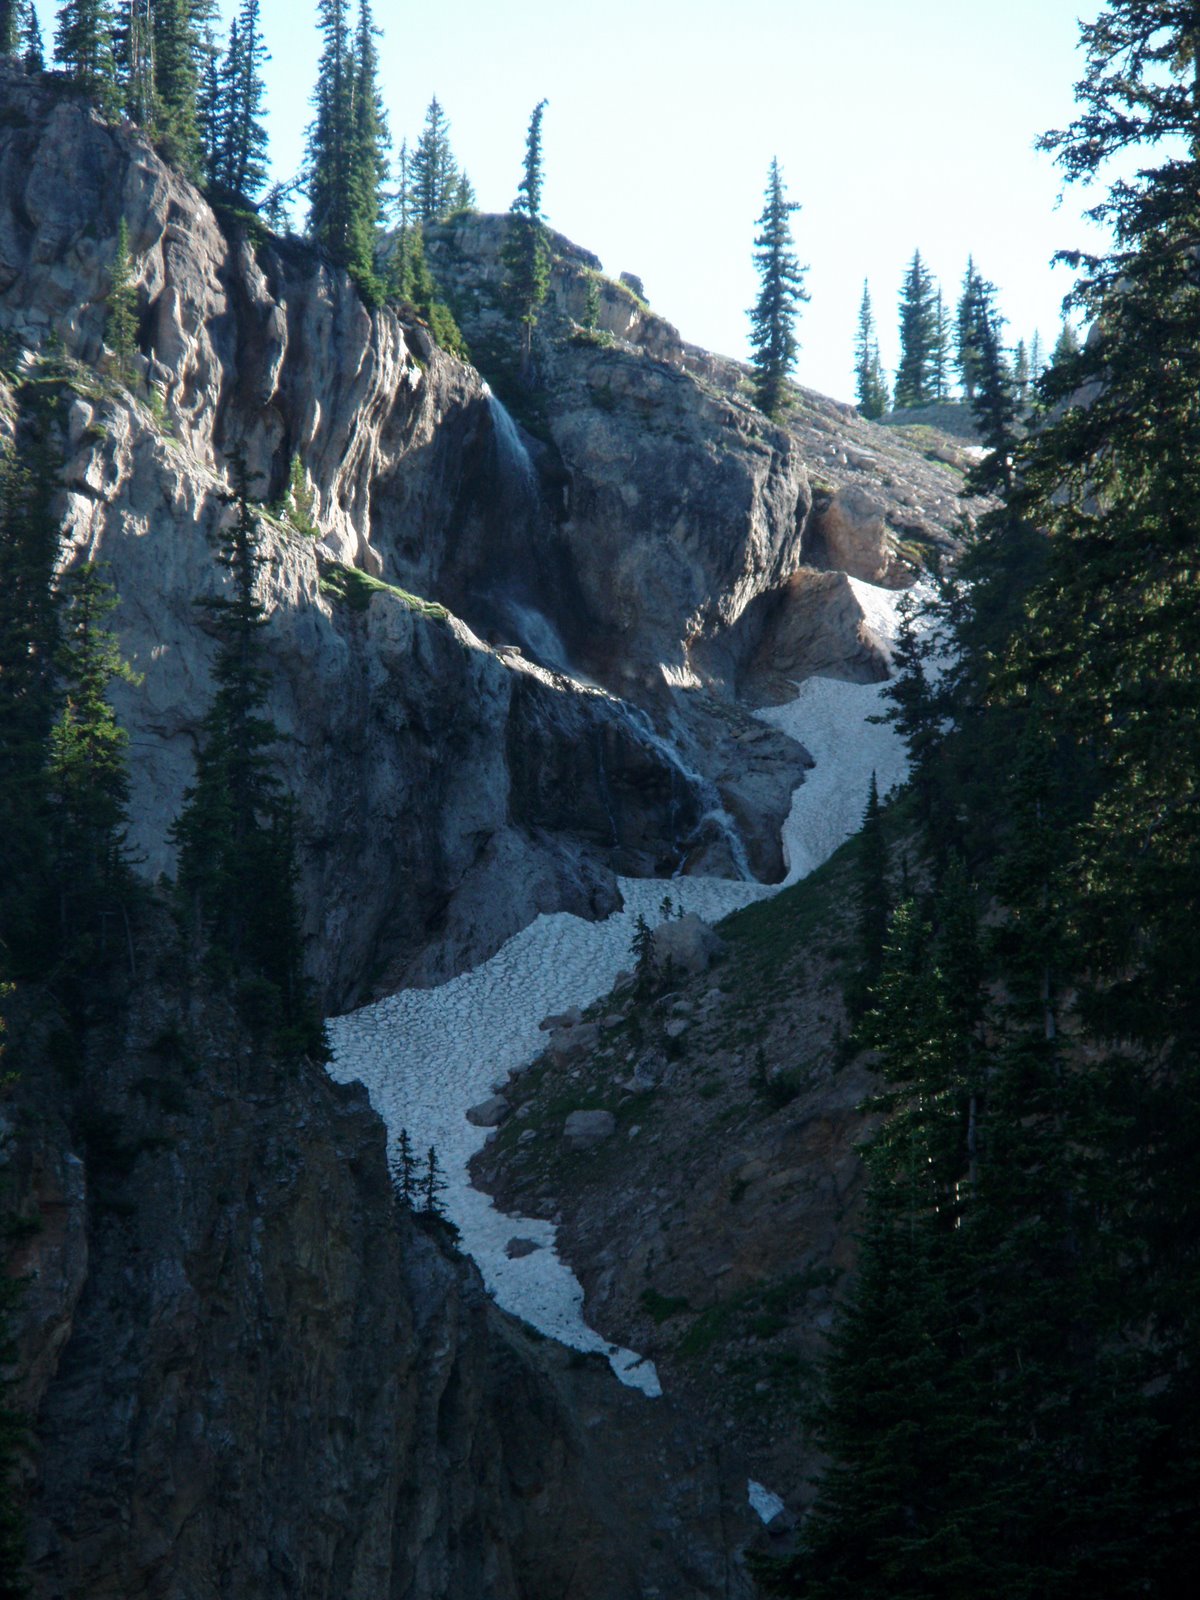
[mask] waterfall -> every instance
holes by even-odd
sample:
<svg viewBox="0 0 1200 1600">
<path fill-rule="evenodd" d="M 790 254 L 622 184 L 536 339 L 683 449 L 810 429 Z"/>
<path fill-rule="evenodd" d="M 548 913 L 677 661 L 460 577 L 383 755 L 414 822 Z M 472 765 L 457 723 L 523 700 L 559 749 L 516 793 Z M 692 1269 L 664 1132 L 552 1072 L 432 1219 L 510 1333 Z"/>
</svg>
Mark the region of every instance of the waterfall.
<svg viewBox="0 0 1200 1600">
<path fill-rule="evenodd" d="M 524 501 L 530 509 L 537 504 L 540 494 L 537 472 L 517 425 L 508 410 L 490 388 L 485 383 L 484 390 L 493 424 L 493 437 L 501 480 L 506 489 L 514 485 L 517 491 L 516 498 Z"/>
</svg>

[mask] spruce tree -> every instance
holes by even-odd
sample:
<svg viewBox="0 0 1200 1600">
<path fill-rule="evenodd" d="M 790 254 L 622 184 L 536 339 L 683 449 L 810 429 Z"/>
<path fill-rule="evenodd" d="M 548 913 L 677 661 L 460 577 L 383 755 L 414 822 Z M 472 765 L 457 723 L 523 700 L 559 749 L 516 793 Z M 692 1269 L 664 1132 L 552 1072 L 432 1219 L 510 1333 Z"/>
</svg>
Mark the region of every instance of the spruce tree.
<svg viewBox="0 0 1200 1600">
<path fill-rule="evenodd" d="M 21 14 L 22 8 L 19 0 L 0 0 L 0 55 L 13 56 L 17 53 L 20 40 Z"/>
<path fill-rule="evenodd" d="M 528 129 L 522 178 L 512 205 L 504 252 L 505 288 L 510 303 L 521 324 L 520 370 L 522 382 L 529 383 L 532 377 L 532 340 L 540 309 L 548 291 L 550 275 L 550 248 L 541 210 L 542 174 L 541 125 L 547 101 L 542 99 L 533 110 Z"/>
<path fill-rule="evenodd" d="M 20 44 L 25 71 L 30 74 L 43 72 L 45 65 L 44 45 L 40 21 L 34 0 L 26 0 L 21 12 L 20 29 Z"/>
<path fill-rule="evenodd" d="M 855 347 L 855 380 L 858 409 L 864 417 L 874 420 L 882 416 L 888 408 L 889 396 L 887 383 L 881 362 L 868 284 L 864 279 L 862 300 L 860 306 Z"/>
<path fill-rule="evenodd" d="M 114 16 L 108 0 L 68 0 L 59 10 L 55 40 L 55 58 L 71 77 L 91 96 L 103 112 L 110 114 L 116 110 L 119 99 L 113 44 Z"/>
<path fill-rule="evenodd" d="M 265 709 L 269 684 L 261 636 L 267 617 L 255 589 L 262 558 L 259 519 L 250 499 L 244 458 L 234 458 L 230 499 L 233 516 L 220 535 L 218 558 L 230 575 L 233 593 L 202 601 L 219 644 L 214 666 L 216 697 L 202 724 L 195 779 L 173 832 L 179 851 L 177 877 L 182 913 L 207 950 L 215 973 L 236 976 L 246 1022 L 285 1053 L 323 1054 L 323 1032 L 303 973 L 293 807 L 273 769 L 270 751 L 279 736 Z"/>
<path fill-rule="evenodd" d="M 388 171 L 387 151 L 391 140 L 377 80 L 378 60 L 375 41 L 379 31 L 375 26 L 368 0 L 360 0 L 359 21 L 353 58 L 354 94 L 350 168 L 351 206 L 347 244 L 347 265 L 369 304 L 375 304 L 384 297 L 384 286 L 375 273 L 376 234 L 384 213 L 384 186 Z"/>
<path fill-rule="evenodd" d="M 240 202 L 253 204 L 267 179 L 266 153 L 268 141 L 263 116 L 265 93 L 262 66 L 270 59 L 261 31 L 258 0 L 243 0 L 239 14 L 231 21 L 228 47 L 219 67 L 212 70 L 215 81 L 205 85 L 202 100 L 204 111 L 201 120 L 209 150 L 209 177 L 214 186 Z"/>
<path fill-rule="evenodd" d="M 1051 357 L 1051 366 L 1057 366 L 1070 361 L 1079 353 L 1080 343 L 1077 332 L 1069 319 L 1064 318 Z"/>
<path fill-rule="evenodd" d="M 128 387 L 132 383 L 134 375 L 133 361 L 137 353 L 138 313 L 138 294 L 130 252 L 127 224 L 123 216 L 119 223 L 116 249 L 110 273 L 110 286 L 107 301 L 105 325 L 106 344 L 112 353 L 113 371 L 119 382 Z"/>
<path fill-rule="evenodd" d="M 453 209 L 459 176 L 450 141 L 448 119 L 435 94 L 430 101 L 422 130 L 410 159 L 411 201 L 415 220 L 423 224 L 442 220 Z"/>
<path fill-rule="evenodd" d="M 933 351 L 931 363 L 931 379 L 932 397 L 939 401 L 947 398 L 949 391 L 950 334 L 942 288 L 938 286 L 936 296 Z"/>
<path fill-rule="evenodd" d="M 199 64 L 203 39 L 197 27 L 197 0 L 154 0 L 151 10 L 154 89 L 154 132 L 170 160 L 189 176 L 200 176 L 202 155 L 197 115 L 197 97 L 201 74 Z"/>
<path fill-rule="evenodd" d="M 764 208 L 756 225 L 762 230 L 755 238 L 754 263 L 760 279 L 760 293 L 750 313 L 756 405 L 769 416 L 778 416 L 784 407 L 786 378 L 794 368 L 798 347 L 794 329 L 798 307 L 810 297 L 804 287 L 805 268 L 801 267 L 794 252 L 790 214 L 800 209 L 799 203 L 787 201 L 778 161 L 773 158 L 769 169 Z"/>
<path fill-rule="evenodd" d="M 318 0 L 318 25 L 324 40 L 313 98 L 316 113 L 307 135 L 309 230 L 313 237 L 339 265 L 346 262 L 350 243 L 353 203 L 354 113 L 354 67 L 347 13 L 347 0 Z"/>
<path fill-rule="evenodd" d="M 972 323 L 980 279 L 974 264 L 973 256 L 969 256 L 956 315 L 956 363 L 965 398 L 970 402 L 974 400 L 977 383 L 975 364 L 975 352 L 972 340 Z"/>
<path fill-rule="evenodd" d="M 105 623 L 117 604 L 116 594 L 93 563 L 87 562 L 69 572 L 63 580 L 61 640 L 56 663 L 60 709 L 50 733 L 48 767 L 52 874 L 61 949 L 77 961 L 103 951 L 111 931 L 106 920 L 128 910 L 132 880 L 124 847 L 128 795 L 127 738 L 107 697 L 114 681 L 140 682 L 121 656 L 118 642 Z"/>
<path fill-rule="evenodd" d="M 897 410 L 927 404 L 934 396 L 938 333 L 937 318 L 937 294 L 933 278 L 923 262 L 918 249 L 914 254 L 903 284 L 900 306 L 900 361 L 895 382 L 894 405 Z"/>
</svg>

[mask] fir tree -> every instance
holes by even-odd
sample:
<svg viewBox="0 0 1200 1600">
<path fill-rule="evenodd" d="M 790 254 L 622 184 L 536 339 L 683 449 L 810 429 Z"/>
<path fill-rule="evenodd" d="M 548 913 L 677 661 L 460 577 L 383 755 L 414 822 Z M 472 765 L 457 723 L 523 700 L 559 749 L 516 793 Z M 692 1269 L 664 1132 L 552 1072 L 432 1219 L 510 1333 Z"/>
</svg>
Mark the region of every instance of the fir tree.
<svg viewBox="0 0 1200 1600">
<path fill-rule="evenodd" d="M 968 257 L 956 318 L 956 363 L 964 394 L 969 403 L 974 400 L 977 384 L 975 364 L 975 352 L 972 340 L 972 324 L 980 280 L 972 257 Z"/>
<path fill-rule="evenodd" d="M 43 37 L 35 0 L 26 0 L 21 10 L 20 31 L 19 35 L 23 61 L 26 72 L 32 74 L 43 72 L 45 65 L 45 58 Z"/>
<path fill-rule="evenodd" d="M 799 305 L 810 298 L 804 287 L 804 272 L 794 252 L 790 214 L 800 209 L 799 203 L 787 201 L 778 161 L 773 158 L 769 171 L 764 207 L 756 225 L 762 230 L 756 237 L 754 260 L 760 283 L 760 293 L 750 314 L 756 405 L 769 416 L 777 416 L 784 406 L 786 378 L 794 367 L 798 348 L 794 327 Z"/>
<path fill-rule="evenodd" d="M 548 291 L 550 274 L 550 249 L 541 210 L 542 172 L 541 125 L 547 101 L 542 99 L 532 111 L 527 137 L 522 178 L 512 205 L 504 255 L 506 292 L 521 325 L 521 380 L 527 384 L 532 378 L 532 340 L 540 309 Z"/>
<path fill-rule="evenodd" d="M 936 291 L 932 276 L 916 250 L 905 278 L 900 301 L 900 361 L 895 382 L 894 405 L 897 410 L 926 404 L 934 397 L 935 369 L 938 336 Z"/>
<path fill-rule="evenodd" d="M 459 182 L 459 174 L 450 141 L 449 122 L 435 94 L 430 101 L 422 130 L 410 158 L 411 203 L 415 220 L 423 224 L 440 221 L 454 209 Z"/>
<path fill-rule="evenodd" d="M 170 160 L 190 176 L 200 176 L 202 156 L 197 115 L 197 95 L 201 76 L 199 65 L 203 39 L 197 28 L 197 0 L 155 0 L 151 8 L 154 90 L 154 131 Z"/>
<path fill-rule="evenodd" d="M 986 447 L 990 454 L 972 470 L 970 484 L 973 492 L 986 493 L 998 488 L 1009 495 L 1014 487 L 1014 456 L 1016 445 L 1016 402 L 1013 381 L 1002 343 L 1003 324 L 995 306 L 995 287 L 976 274 L 969 299 L 964 306 L 966 346 L 975 386 L 972 408 L 982 445 Z"/>
<path fill-rule="evenodd" d="M 130 252 L 127 224 L 123 216 L 119 223 L 116 249 L 110 274 L 110 285 L 107 303 L 105 331 L 106 341 L 113 356 L 113 371 L 119 382 L 129 387 L 134 375 L 134 359 L 137 354 L 138 310 L 138 295 Z"/>
<path fill-rule="evenodd" d="M 204 720 L 195 778 L 173 832 L 179 853 L 177 878 L 184 914 L 207 946 L 216 972 L 238 974 L 248 1023 L 272 1033 L 277 1050 L 320 1055 L 325 1051 L 323 1032 L 303 975 L 293 809 L 273 770 L 269 753 L 278 736 L 264 709 L 268 686 L 261 639 L 266 613 L 254 590 L 262 558 L 258 516 L 250 502 L 244 461 L 233 461 L 232 520 L 220 537 L 219 558 L 231 576 L 233 593 L 202 601 L 219 643 L 213 670 L 217 693 Z"/>
<path fill-rule="evenodd" d="M 1019 408 L 1023 410 L 1028 406 L 1032 376 L 1030 356 L 1024 340 L 1019 340 L 1014 354 L 1012 374 L 1012 382 L 1014 397 Z"/>
<path fill-rule="evenodd" d="M 117 640 L 104 624 L 117 604 L 115 593 L 90 561 L 69 572 L 62 582 L 62 637 L 56 664 L 61 708 L 50 733 L 48 764 L 52 874 L 62 950 L 75 952 L 73 960 L 104 946 L 108 933 L 106 919 L 119 911 L 127 915 L 131 883 L 125 848 L 126 807 L 129 793 L 126 733 L 119 726 L 107 695 L 114 681 L 141 682 L 121 656 Z"/>
<path fill-rule="evenodd" d="M 1051 357 L 1051 366 L 1057 366 L 1069 362 L 1080 353 L 1080 342 L 1074 326 L 1068 319 L 1064 318 Z"/>
<path fill-rule="evenodd" d="M 445 1206 L 441 1197 L 446 1189 L 447 1185 L 435 1147 L 431 1146 L 428 1151 L 424 1176 L 421 1183 L 422 1213 L 427 1216 L 445 1219 L 446 1214 Z"/>
<path fill-rule="evenodd" d="M 855 379 L 858 408 L 862 415 L 872 420 L 878 419 L 887 411 L 890 396 L 881 361 L 868 284 L 864 279 L 855 348 Z"/>
<path fill-rule="evenodd" d="M 396 1196 L 402 1208 L 409 1213 L 415 1210 L 418 1189 L 417 1164 L 408 1130 L 402 1127 L 389 1161 L 389 1167 Z"/>
<path fill-rule="evenodd" d="M 0 0 L 0 55 L 13 56 L 17 54 L 20 37 L 22 7 L 18 0 Z"/>
<path fill-rule="evenodd" d="M 318 0 L 318 24 L 324 40 L 313 99 L 316 114 L 308 132 L 307 156 L 308 160 L 309 229 L 314 239 L 340 264 L 347 260 L 351 241 L 354 195 L 353 173 L 354 151 L 354 66 L 345 0 Z"/>
<path fill-rule="evenodd" d="M 153 0 L 127 0 L 116 9 L 116 21 L 113 31 L 113 52 L 124 108 L 128 116 L 142 128 L 149 129 L 153 127 L 156 107 L 154 72 Z"/>
<path fill-rule="evenodd" d="M 58 529 L 50 501 L 58 480 L 50 440 L 54 419 L 46 390 L 38 388 L 31 399 L 22 391 L 16 443 L 0 450 L 0 968 L 15 976 L 44 972 L 52 957 L 52 941 L 48 938 L 49 894 L 46 866 L 50 854 L 46 756 L 56 702 L 54 664 L 60 639 L 53 576 Z"/>
<path fill-rule="evenodd" d="M 933 398 L 940 401 L 948 397 L 949 391 L 950 337 L 948 320 L 946 315 L 943 291 L 939 285 L 937 289 L 934 325 L 934 338 L 931 365 L 931 385 Z"/>
<path fill-rule="evenodd" d="M 67 0 L 59 10 L 55 42 L 55 58 L 68 74 L 92 97 L 104 113 L 114 112 L 118 102 L 116 70 L 113 47 L 113 12 L 106 0 Z"/>
<path fill-rule="evenodd" d="M 215 92 L 211 111 L 207 108 L 214 85 L 206 86 L 201 100 L 206 112 L 201 119 L 211 151 L 209 174 L 214 185 L 240 201 L 253 203 L 267 179 L 266 153 L 268 141 L 262 114 L 266 92 L 261 68 L 270 59 L 259 24 L 259 0 L 243 0 L 240 12 L 231 22 L 228 48 L 218 70 L 214 68 Z"/>
<path fill-rule="evenodd" d="M 360 0 L 359 22 L 353 60 L 354 96 L 350 172 L 352 190 L 346 263 L 369 304 L 378 303 L 386 292 L 375 271 L 376 233 L 384 212 L 384 186 L 388 171 L 387 150 L 391 139 L 377 81 L 378 58 L 374 41 L 379 31 L 374 24 L 368 0 Z"/>
</svg>

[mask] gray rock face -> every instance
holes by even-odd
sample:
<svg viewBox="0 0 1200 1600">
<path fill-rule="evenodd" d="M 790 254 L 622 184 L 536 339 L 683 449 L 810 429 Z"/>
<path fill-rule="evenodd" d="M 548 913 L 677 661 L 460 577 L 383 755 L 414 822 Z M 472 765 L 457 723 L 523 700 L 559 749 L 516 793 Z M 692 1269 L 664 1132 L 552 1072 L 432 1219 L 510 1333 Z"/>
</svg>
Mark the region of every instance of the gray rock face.
<svg viewBox="0 0 1200 1600">
<path fill-rule="evenodd" d="M 20 1266 L 36 1275 L 17 1308 L 21 1399 L 36 1423 L 37 1449 L 27 1519 L 32 1600 L 71 1595 L 128 1600 L 235 1593 L 242 1600 L 446 1600 L 446 1596 L 522 1600 L 538 1594 L 621 1600 L 652 1587 L 683 1600 L 744 1600 L 749 1588 L 717 1529 L 745 1531 L 740 1487 L 668 1406 L 621 1387 L 602 1361 L 580 1361 L 495 1311 L 473 1266 L 394 1206 L 382 1126 L 359 1085 L 337 1087 L 317 1068 L 279 1070 L 241 1038 L 234 1019 L 197 987 L 188 995 L 141 990 L 125 1023 L 90 1043 L 76 1105 L 27 1043 L 35 1033 L 9 1015 L 22 1072 L 15 1093 L 23 1136 L 9 1165 L 5 1205 L 44 1225 L 29 1232 Z M 182 1022 L 192 1062 L 167 1061 L 155 1040 Z M 68 1125 L 89 1130 L 74 1148 Z"/>
<path fill-rule="evenodd" d="M 569 1114 L 564 1123 L 564 1138 L 569 1147 L 575 1150 L 586 1150 L 604 1142 L 614 1134 L 616 1125 L 613 1113 L 603 1110 L 579 1110 Z"/>
</svg>

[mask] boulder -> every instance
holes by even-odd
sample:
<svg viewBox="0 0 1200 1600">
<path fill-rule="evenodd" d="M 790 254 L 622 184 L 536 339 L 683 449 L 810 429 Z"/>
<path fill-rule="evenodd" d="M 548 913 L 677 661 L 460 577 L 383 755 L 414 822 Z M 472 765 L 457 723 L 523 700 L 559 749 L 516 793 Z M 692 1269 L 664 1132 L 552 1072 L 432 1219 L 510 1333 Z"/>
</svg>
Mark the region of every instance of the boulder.
<svg viewBox="0 0 1200 1600">
<path fill-rule="evenodd" d="M 543 1247 L 537 1241 L 523 1237 L 514 1237 L 509 1240 L 505 1248 L 505 1253 L 509 1259 L 520 1259 L 530 1255 Z"/>
<path fill-rule="evenodd" d="M 600 1038 L 600 1026 L 596 1022 L 558 1029 L 551 1035 L 549 1048 L 556 1062 L 561 1063 L 575 1056 L 587 1053 L 596 1047 Z"/>
<path fill-rule="evenodd" d="M 511 1106 L 506 1098 L 499 1094 L 493 1095 L 467 1110 L 465 1114 L 467 1120 L 475 1126 L 485 1128 L 493 1128 L 499 1125 L 508 1115 Z"/>
<path fill-rule="evenodd" d="M 614 1134 L 616 1127 L 615 1118 L 611 1112 L 600 1110 L 579 1110 L 569 1114 L 564 1125 L 564 1137 L 571 1149 L 580 1150 L 591 1148 L 604 1142 Z"/>
<path fill-rule="evenodd" d="M 563 1029 L 575 1027 L 582 1022 L 583 1015 L 580 1008 L 576 1007 L 562 1013 L 548 1015 L 539 1022 L 539 1030 L 553 1032 Z"/>
<path fill-rule="evenodd" d="M 652 952 L 655 963 L 662 969 L 669 963 L 675 970 L 689 976 L 695 976 L 707 970 L 711 963 L 724 949 L 723 943 L 710 926 L 693 912 L 681 919 L 665 922 L 652 932 Z"/>
</svg>

